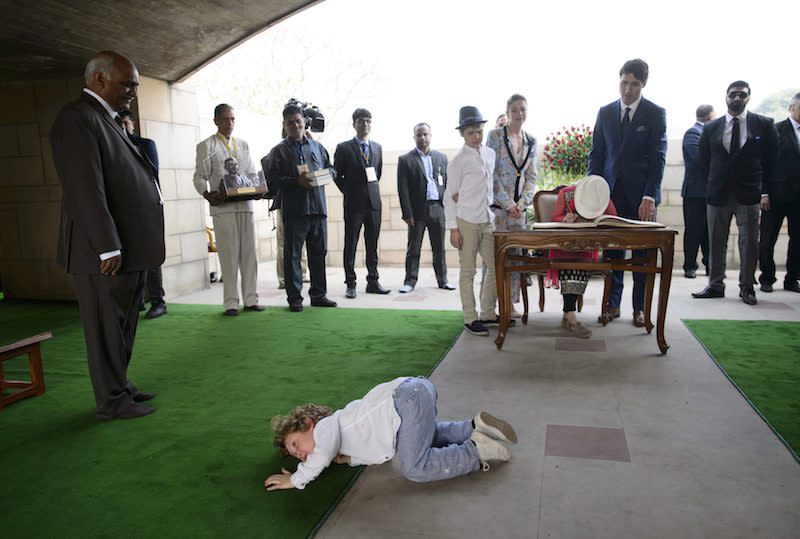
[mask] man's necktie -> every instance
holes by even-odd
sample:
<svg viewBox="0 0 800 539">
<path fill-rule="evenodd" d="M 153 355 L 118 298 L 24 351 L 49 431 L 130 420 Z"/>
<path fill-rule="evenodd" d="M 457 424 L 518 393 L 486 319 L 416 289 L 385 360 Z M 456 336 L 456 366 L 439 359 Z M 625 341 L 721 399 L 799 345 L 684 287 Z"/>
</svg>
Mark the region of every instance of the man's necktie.
<svg viewBox="0 0 800 539">
<path fill-rule="evenodd" d="M 114 118 L 114 120 L 117 124 L 123 131 L 124 132 L 126 132 L 123 123 L 121 116 L 117 115 Z"/>
<path fill-rule="evenodd" d="M 730 145 L 730 155 L 734 155 L 739 152 L 740 146 L 740 132 L 739 119 L 735 117 L 732 120 L 733 124 Z"/>
<path fill-rule="evenodd" d="M 630 124 L 630 107 L 626 107 L 625 110 L 625 114 L 622 120 L 621 125 L 621 126 L 623 133 L 626 132 Z"/>
</svg>

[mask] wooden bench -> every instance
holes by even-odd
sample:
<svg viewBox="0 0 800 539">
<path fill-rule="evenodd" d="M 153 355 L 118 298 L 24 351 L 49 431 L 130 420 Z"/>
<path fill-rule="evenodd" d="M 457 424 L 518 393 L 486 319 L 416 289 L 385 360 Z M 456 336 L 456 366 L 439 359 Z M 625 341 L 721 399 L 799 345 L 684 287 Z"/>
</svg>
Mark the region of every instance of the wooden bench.
<svg viewBox="0 0 800 539">
<path fill-rule="evenodd" d="M 6 405 L 23 398 L 40 395 L 45 392 L 45 385 L 41 357 L 40 343 L 53 337 L 50 331 L 4 346 L 0 347 L 0 412 Z M 3 362 L 20 356 L 28 354 L 30 381 L 20 381 L 6 380 L 3 369 Z M 18 388 L 19 391 L 4 395 L 6 388 Z"/>
</svg>

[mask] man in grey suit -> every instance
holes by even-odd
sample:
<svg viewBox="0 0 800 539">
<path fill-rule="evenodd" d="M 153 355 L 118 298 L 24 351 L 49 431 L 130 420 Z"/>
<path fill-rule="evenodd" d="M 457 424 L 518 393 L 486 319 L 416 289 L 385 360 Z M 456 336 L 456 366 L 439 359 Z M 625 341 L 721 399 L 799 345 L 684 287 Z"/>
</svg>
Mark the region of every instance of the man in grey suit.
<svg viewBox="0 0 800 539">
<path fill-rule="evenodd" d="M 397 175 L 399 197 L 402 210 L 402 217 L 408 226 L 408 241 L 405 265 L 406 271 L 404 285 L 399 289 L 399 293 L 410 293 L 414 288 L 418 279 L 420 254 L 424 233 L 427 227 L 433 258 L 433 265 L 439 288 L 453 291 L 456 287 L 448 282 L 444 248 L 445 222 L 442 201 L 447 179 L 447 156 L 430 148 L 431 135 L 431 127 L 426 123 L 419 123 L 414 128 L 415 149 L 399 157 Z"/>
<path fill-rule="evenodd" d="M 701 165 L 708 176 L 707 199 L 707 216 L 709 232 L 710 258 L 709 284 L 704 290 L 691 296 L 702 299 L 724 297 L 727 248 L 731 218 L 735 215 L 739 234 L 738 242 L 740 258 L 739 297 L 748 305 L 758 304 L 754 290 L 759 236 L 759 208 L 769 208 L 769 196 L 764 188 L 771 183 L 777 157 L 778 136 L 772 119 L 745 111 L 751 95 L 749 84 L 741 80 L 730 83 L 726 93 L 727 114 L 705 125 L 700 141 L 699 152 Z"/>
<path fill-rule="evenodd" d="M 708 274 L 708 233 L 706 217 L 706 190 L 707 178 L 698 160 L 699 142 L 705 124 L 714 118 L 714 108 L 710 105 L 700 105 L 696 111 L 696 123 L 685 132 L 682 142 L 682 150 L 684 162 L 684 178 L 681 191 L 684 221 L 685 225 L 683 242 L 684 250 L 684 274 L 686 278 L 695 278 L 698 267 L 697 260 L 698 248 L 702 253 L 702 262 Z"/>
<path fill-rule="evenodd" d="M 143 417 L 156 409 L 139 403 L 154 398 L 154 394 L 140 392 L 127 378 L 127 369 L 131 359 L 146 271 L 162 264 L 165 259 L 163 202 L 153 166 L 123 130 L 118 112 L 128 108 L 137 94 L 139 79 L 137 69 L 129 59 L 112 51 L 100 51 L 87 65 L 84 73 L 86 85 L 80 98 L 64 107 L 53 124 L 50 134 L 53 159 L 62 187 L 62 210 L 59 234 L 58 261 L 72 277 L 77 295 L 86 343 L 90 375 L 96 399 L 96 417 L 100 419 Z"/>
</svg>

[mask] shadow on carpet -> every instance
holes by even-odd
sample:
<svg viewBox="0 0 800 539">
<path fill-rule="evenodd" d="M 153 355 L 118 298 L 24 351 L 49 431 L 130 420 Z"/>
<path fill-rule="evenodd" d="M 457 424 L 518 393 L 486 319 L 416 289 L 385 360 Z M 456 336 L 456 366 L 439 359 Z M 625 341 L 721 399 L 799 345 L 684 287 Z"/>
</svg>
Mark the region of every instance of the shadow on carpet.
<svg viewBox="0 0 800 539">
<path fill-rule="evenodd" d="M 800 461 L 800 322 L 712 320 L 683 320 L 685 324 L 701 343 L 722 371 L 784 443 L 797 461 Z"/>
<path fill-rule="evenodd" d="M 346 309 L 310 309 L 294 315 L 279 307 L 233 317 L 220 316 L 219 306 L 170 304 L 168 315 L 155 320 L 141 320 L 129 377 L 141 390 L 158 392 L 155 414 L 138 420 L 96 421 L 82 333 L 76 304 L 23 302 L 0 301 L 0 345 L 50 329 L 55 337 L 42 345 L 47 392 L 41 396 L 16 402 L 0 413 L 0 456 L 4 473 L 0 485 L 3 536 L 146 537 L 304 537 L 313 534 L 361 469 L 333 465 L 303 491 L 266 492 L 262 480 L 282 467 L 294 469 L 297 461 L 281 458 L 271 442 L 268 419 L 299 404 L 311 401 L 339 408 L 377 384 L 400 375 L 428 375 L 463 330 L 461 312 Z M 6 362 L 6 374 L 13 377 L 27 371 L 26 361 L 21 358 Z"/>
</svg>

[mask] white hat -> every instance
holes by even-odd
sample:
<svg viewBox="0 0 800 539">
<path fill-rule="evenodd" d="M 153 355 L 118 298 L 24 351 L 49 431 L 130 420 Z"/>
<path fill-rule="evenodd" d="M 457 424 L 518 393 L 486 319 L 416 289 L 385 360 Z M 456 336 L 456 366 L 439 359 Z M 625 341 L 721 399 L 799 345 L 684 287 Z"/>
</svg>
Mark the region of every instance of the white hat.
<svg viewBox="0 0 800 539">
<path fill-rule="evenodd" d="M 608 184 L 603 177 L 596 175 L 590 175 L 580 180 L 576 185 L 575 195 L 574 200 L 577 213 L 582 217 L 586 219 L 593 219 L 603 214 L 608 206 L 610 198 L 610 192 Z"/>
</svg>

